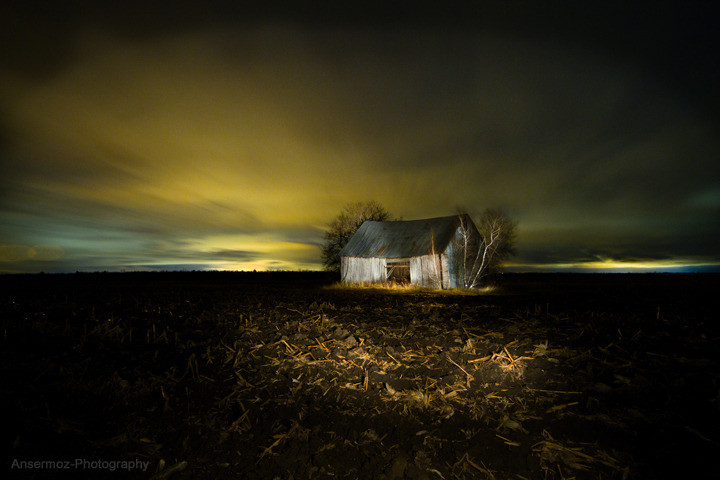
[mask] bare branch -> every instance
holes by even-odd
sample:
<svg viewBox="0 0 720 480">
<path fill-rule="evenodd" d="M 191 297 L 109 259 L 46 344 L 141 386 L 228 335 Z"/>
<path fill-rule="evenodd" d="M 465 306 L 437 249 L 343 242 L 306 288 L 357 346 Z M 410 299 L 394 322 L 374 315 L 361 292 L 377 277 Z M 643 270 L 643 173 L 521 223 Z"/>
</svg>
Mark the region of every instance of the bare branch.
<svg viewBox="0 0 720 480">
<path fill-rule="evenodd" d="M 457 277 L 459 285 L 472 288 L 480 286 L 487 277 L 508 257 L 514 253 L 514 245 L 516 223 L 500 210 L 487 209 L 479 219 L 476 229 L 470 227 L 467 215 L 461 212 L 459 217 L 458 230 L 460 242 L 456 242 L 456 254 L 462 259 L 462 267 L 458 267 Z"/>
</svg>

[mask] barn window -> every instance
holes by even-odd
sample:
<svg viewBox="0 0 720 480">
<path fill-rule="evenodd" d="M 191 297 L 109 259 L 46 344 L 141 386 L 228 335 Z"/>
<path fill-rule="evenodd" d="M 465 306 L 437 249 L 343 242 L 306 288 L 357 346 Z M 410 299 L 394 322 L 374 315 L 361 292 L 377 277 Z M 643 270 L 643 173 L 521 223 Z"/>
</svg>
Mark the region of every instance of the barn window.
<svg viewBox="0 0 720 480">
<path fill-rule="evenodd" d="M 399 283 L 410 283 L 410 261 L 392 261 L 388 260 L 386 266 L 386 277 L 388 281 Z"/>
</svg>

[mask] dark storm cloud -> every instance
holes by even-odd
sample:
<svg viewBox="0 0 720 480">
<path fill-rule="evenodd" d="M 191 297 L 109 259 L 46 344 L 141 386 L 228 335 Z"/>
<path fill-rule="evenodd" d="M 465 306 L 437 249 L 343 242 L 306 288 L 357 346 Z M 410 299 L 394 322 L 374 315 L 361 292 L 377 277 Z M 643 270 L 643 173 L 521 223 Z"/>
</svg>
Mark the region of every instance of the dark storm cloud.
<svg viewBox="0 0 720 480">
<path fill-rule="evenodd" d="M 529 265 L 567 265 L 608 261 L 620 264 L 626 262 L 649 265 L 720 264 L 720 256 L 714 239 L 718 229 L 706 219 L 700 224 L 693 225 L 697 220 L 682 222 L 678 225 L 671 220 L 661 220 L 653 227 L 643 224 L 641 219 L 634 222 L 642 224 L 637 229 L 629 228 L 602 227 L 584 228 L 577 226 L 562 228 L 549 228 L 527 233 L 521 252 L 522 262 Z"/>
<path fill-rule="evenodd" d="M 193 31 L 229 23 L 248 25 L 261 22 L 293 22 L 312 26 L 363 27 L 387 30 L 405 26 L 427 29 L 497 31 L 532 39 L 542 38 L 565 44 L 608 51 L 616 56 L 661 72 L 669 81 L 676 82 L 683 90 L 704 96 L 711 92 L 720 71 L 716 61 L 718 6 L 711 2 L 582 2 L 560 1 L 545 2 L 525 1 L 447 2 L 440 7 L 437 2 L 413 1 L 383 2 L 378 1 L 352 2 L 313 1 L 295 2 L 247 2 L 232 0 L 181 1 L 157 0 L 151 2 L 136 0 L 95 2 L 87 0 L 17 1 L 9 0 L 2 5 L 2 58 L 6 65 L 32 71 L 51 71 L 73 60 L 79 32 L 88 27 L 111 30 L 128 38 L 145 38 L 181 31 Z"/>
<path fill-rule="evenodd" d="M 203 254 L 203 258 L 206 258 L 214 260 L 230 261 L 243 262 L 255 260 L 259 257 L 257 252 L 227 249 L 220 249 L 222 250 L 217 250 Z"/>
</svg>

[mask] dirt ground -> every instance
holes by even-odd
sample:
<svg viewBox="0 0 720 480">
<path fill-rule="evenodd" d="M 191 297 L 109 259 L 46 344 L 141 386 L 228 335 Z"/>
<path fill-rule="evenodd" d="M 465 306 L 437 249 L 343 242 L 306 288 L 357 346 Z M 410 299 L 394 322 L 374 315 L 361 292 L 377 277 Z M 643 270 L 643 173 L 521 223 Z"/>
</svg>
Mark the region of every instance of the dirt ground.
<svg viewBox="0 0 720 480">
<path fill-rule="evenodd" d="M 213 273 L 127 274 L 0 276 L 1 394 L 5 470 L 14 477 L 47 478 L 87 476 L 119 478 L 268 479 L 344 478 L 393 479 L 505 479 L 686 478 L 718 475 L 717 459 L 720 455 L 720 325 L 717 275 L 501 275 L 494 290 L 481 294 L 327 287 L 333 280 L 320 273 L 232 274 Z M 149 461 L 148 469 L 97 467 L 18 466 L 20 461 L 74 460 Z"/>
</svg>

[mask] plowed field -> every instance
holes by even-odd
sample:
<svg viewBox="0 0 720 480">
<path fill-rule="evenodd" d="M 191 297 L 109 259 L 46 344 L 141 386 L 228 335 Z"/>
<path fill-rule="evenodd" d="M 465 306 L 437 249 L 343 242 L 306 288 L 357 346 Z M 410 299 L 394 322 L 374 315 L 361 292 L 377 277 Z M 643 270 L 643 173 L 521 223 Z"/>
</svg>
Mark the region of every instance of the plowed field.
<svg viewBox="0 0 720 480">
<path fill-rule="evenodd" d="M 0 278 L 2 428 L 5 468 L 11 475 L 28 478 L 76 477 L 82 473 L 114 478 L 275 479 L 338 478 L 410 479 L 683 478 L 717 474 L 716 460 L 720 454 L 720 326 L 717 275 L 505 275 L 496 279 L 497 288 L 482 294 L 328 287 L 333 281 L 321 273 L 251 274 L 181 273 L 8 276 Z M 146 470 L 109 463 L 132 460 L 149 462 Z M 28 461 L 68 461 L 70 468 L 44 464 L 28 465 Z M 77 459 L 96 460 L 96 465 L 75 465 Z"/>
</svg>

